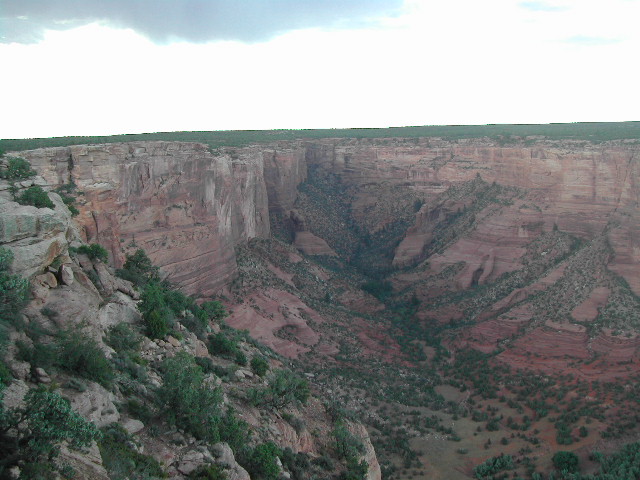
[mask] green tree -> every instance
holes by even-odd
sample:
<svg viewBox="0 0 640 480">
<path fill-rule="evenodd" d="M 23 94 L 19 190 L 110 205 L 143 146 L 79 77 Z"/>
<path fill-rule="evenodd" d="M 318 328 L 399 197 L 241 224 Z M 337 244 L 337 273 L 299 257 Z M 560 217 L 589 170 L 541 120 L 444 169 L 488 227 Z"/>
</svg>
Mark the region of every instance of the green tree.
<svg viewBox="0 0 640 480">
<path fill-rule="evenodd" d="M 125 256 L 127 257 L 122 269 L 118 270 L 117 273 L 121 278 L 131 281 L 135 285 L 140 287 L 152 282 L 160 282 L 160 276 L 158 267 L 154 266 L 153 264 L 146 254 L 144 250 L 138 249 L 134 254 Z"/>
<path fill-rule="evenodd" d="M 272 442 L 268 442 L 258 445 L 250 451 L 244 460 L 243 465 L 249 472 L 252 479 L 263 480 L 273 480 L 277 479 L 280 472 L 280 468 L 277 463 L 277 459 L 281 454 L 279 447 Z"/>
<path fill-rule="evenodd" d="M 213 388 L 204 384 L 204 374 L 191 355 L 180 351 L 175 357 L 165 359 L 162 365 L 162 376 L 163 384 L 158 391 L 158 399 L 165 418 L 170 423 L 186 430 L 196 437 L 214 443 L 220 441 L 221 408 L 222 394 L 219 388 Z"/>
<path fill-rule="evenodd" d="M 172 320 L 172 316 L 171 311 L 165 303 L 165 290 L 158 282 L 147 283 L 141 295 L 141 301 L 138 307 L 143 317 L 146 327 L 146 333 L 151 339 L 159 338 L 163 338 L 169 333 Z"/>
<path fill-rule="evenodd" d="M 55 392 L 40 387 L 28 391 L 24 399 L 24 406 L 6 410 L 0 405 L 0 476 L 14 466 L 30 466 L 31 470 L 50 471 L 55 468 L 54 460 L 59 453 L 60 443 L 67 441 L 70 448 L 77 449 L 89 446 L 93 441 L 100 439 L 100 433 L 97 428 L 72 410 L 68 401 Z M 0 385 L 0 398 L 1 391 L 4 387 Z M 44 478 L 41 476 L 33 478 Z"/>
<path fill-rule="evenodd" d="M 29 284 L 27 280 L 15 275 L 8 273 L 10 267 L 13 261 L 13 253 L 6 248 L 0 247 L 0 318 L 8 321 L 15 320 L 17 315 L 26 304 L 28 300 Z"/>
<path fill-rule="evenodd" d="M 9 157 L 7 160 L 7 169 L 0 169 L 0 178 L 11 180 L 22 180 L 30 178 L 36 175 L 36 171 L 32 169 L 30 163 L 24 159 L 17 157 Z"/>
<path fill-rule="evenodd" d="M 579 460 L 576 454 L 572 452 L 564 451 L 557 451 L 552 458 L 553 465 L 556 469 L 561 472 L 572 473 L 578 472 Z"/>
</svg>

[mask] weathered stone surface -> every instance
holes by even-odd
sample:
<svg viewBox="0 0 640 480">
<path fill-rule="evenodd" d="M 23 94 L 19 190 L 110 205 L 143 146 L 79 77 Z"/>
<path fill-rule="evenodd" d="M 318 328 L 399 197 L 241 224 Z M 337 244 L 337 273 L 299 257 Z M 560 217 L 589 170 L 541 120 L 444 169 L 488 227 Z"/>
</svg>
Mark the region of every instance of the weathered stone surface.
<svg viewBox="0 0 640 480">
<path fill-rule="evenodd" d="M 102 458 L 97 444 L 95 442 L 87 449 L 83 449 L 82 452 L 70 449 L 66 446 L 61 447 L 60 458 L 61 463 L 67 464 L 71 466 L 75 473 L 74 478 L 81 480 L 109 480 L 110 478 L 102 464 Z"/>
<path fill-rule="evenodd" d="M 77 220 L 83 225 L 85 240 L 106 246 L 117 267 L 123 264 L 126 254 L 141 246 L 158 266 L 189 293 L 209 295 L 233 278 L 236 273 L 234 246 L 249 238 L 268 235 L 269 229 L 267 193 L 263 172 L 263 153 L 260 148 L 226 149 L 211 153 L 201 144 L 169 142 L 141 142 L 128 144 L 115 144 L 43 149 L 21 153 L 53 185 L 66 183 L 70 175 L 85 195 Z"/>
<path fill-rule="evenodd" d="M 98 427 L 102 427 L 119 420 L 120 415 L 114 403 L 115 399 L 114 395 L 99 384 L 92 382 L 87 382 L 87 389 L 83 392 L 78 392 L 74 390 L 68 390 L 67 394 L 70 399 L 73 409 L 86 419 L 92 422 Z"/>
<path fill-rule="evenodd" d="M 72 268 L 68 265 L 61 265 L 59 269 L 59 278 L 61 283 L 65 285 L 72 285 L 73 281 L 74 281 L 74 277 Z"/>
<path fill-rule="evenodd" d="M 48 193 L 56 209 L 43 208 L 21 205 L 7 199 L 0 200 L 0 245 L 10 249 L 14 254 L 13 271 L 18 272 L 26 278 L 44 270 L 58 256 L 65 252 L 70 238 L 74 238 L 75 232 L 70 223 L 70 213 L 58 195 L 54 193 Z"/>
<path fill-rule="evenodd" d="M 229 480 L 251 480 L 247 471 L 238 464 L 229 445 L 225 443 L 219 443 L 211 446 L 211 451 L 216 458 L 216 463 L 217 463 L 227 468 L 226 473 Z"/>
<path fill-rule="evenodd" d="M 144 424 L 140 420 L 129 418 L 120 423 L 126 429 L 129 434 L 133 435 L 139 432 L 144 428 Z"/>
</svg>

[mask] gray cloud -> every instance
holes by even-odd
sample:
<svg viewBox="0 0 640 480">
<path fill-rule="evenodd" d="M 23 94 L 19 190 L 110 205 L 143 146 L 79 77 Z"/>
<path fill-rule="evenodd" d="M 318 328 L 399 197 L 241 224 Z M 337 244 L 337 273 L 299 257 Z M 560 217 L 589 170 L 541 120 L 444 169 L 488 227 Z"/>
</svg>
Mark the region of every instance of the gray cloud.
<svg viewBox="0 0 640 480">
<path fill-rule="evenodd" d="M 155 42 L 162 43 L 178 39 L 199 43 L 218 40 L 236 40 L 246 42 L 255 42 L 268 39 L 280 33 L 295 29 L 315 27 L 334 28 L 344 28 L 362 25 L 377 17 L 398 14 L 403 0 L 2 0 L 0 7 L 0 42 L 34 43 L 41 39 L 44 29 L 64 30 L 96 21 L 100 21 L 115 27 L 132 28 Z"/>
</svg>

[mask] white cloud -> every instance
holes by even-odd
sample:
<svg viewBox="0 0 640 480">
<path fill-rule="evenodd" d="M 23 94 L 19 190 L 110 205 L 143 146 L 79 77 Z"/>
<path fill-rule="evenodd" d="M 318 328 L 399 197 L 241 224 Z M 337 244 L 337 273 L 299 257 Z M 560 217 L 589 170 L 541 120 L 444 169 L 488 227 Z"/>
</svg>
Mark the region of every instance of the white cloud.
<svg viewBox="0 0 640 480">
<path fill-rule="evenodd" d="M 5 95 L 2 137 L 78 135 L 177 130 L 352 127 L 436 124 L 518 123 L 634 120 L 640 110 L 633 61 L 640 45 L 633 19 L 638 17 L 639 2 L 612 0 L 603 6 L 601 2 L 589 1 L 553 3 L 561 9 L 550 11 L 525 8 L 516 1 L 499 0 L 489 3 L 470 0 L 438 3 L 413 0 L 406 3 L 404 16 L 386 19 L 380 26 L 351 30 L 308 29 L 289 32 L 268 42 L 250 45 L 233 42 L 156 45 L 131 30 L 115 30 L 96 24 L 63 32 L 49 31 L 44 41 L 34 45 L 0 44 L 0 55 L 5 66 L 0 85 Z"/>
</svg>

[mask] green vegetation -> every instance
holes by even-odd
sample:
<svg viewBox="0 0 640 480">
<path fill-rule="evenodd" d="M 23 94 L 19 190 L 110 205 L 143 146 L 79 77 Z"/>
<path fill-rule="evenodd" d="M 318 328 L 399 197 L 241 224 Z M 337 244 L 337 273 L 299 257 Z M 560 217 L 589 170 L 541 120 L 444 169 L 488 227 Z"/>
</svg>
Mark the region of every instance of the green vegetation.
<svg viewBox="0 0 640 480">
<path fill-rule="evenodd" d="M 593 123 L 576 123 L 529 125 L 523 124 L 424 126 L 384 128 L 365 128 L 343 129 L 238 131 L 182 132 L 168 132 L 89 137 L 80 136 L 33 139 L 12 139 L 0 140 L 0 149 L 7 151 L 16 151 L 46 147 L 84 144 L 111 143 L 138 141 L 170 141 L 201 142 L 213 148 L 224 146 L 241 146 L 254 143 L 301 139 L 338 138 L 374 138 L 378 139 L 393 138 L 439 137 L 447 139 L 457 139 L 487 137 L 493 138 L 503 143 L 512 143 L 520 137 L 535 136 L 544 136 L 554 139 L 577 139 L 598 142 L 619 139 L 640 139 L 640 122 L 595 122 Z"/>
<path fill-rule="evenodd" d="M 260 356 L 254 356 L 250 363 L 251 370 L 256 374 L 262 378 L 267 372 L 269 368 L 269 364 L 266 359 Z"/>
<path fill-rule="evenodd" d="M 568 473 L 574 473 L 578 472 L 579 468 L 579 460 L 576 454 L 572 452 L 564 451 L 557 451 L 553 456 L 552 461 L 554 466 L 559 472 Z"/>
<path fill-rule="evenodd" d="M 500 476 L 496 475 L 507 470 L 511 470 L 514 468 L 513 457 L 510 455 L 501 455 L 489 459 L 474 468 L 474 474 L 477 479 L 489 479 L 508 478 L 506 473 Z"/>
<path fill-rule="evenodd" d="M 122 269 L 118 270 L 116 272 L 119 277 L 132 282 L 135 286 L 142 287 L 151 282 L 160 282 L 159 270 L 151 261 L 146 254 L 144 250 L 138 249 L 134 254 L 128 255 Z"/>
<path fill-rule="evenodd" d="M 249 391 L 249 397 L 252 404 L 256 405 L 267 406 L 272 408 L 281 409 L 295 402 L 306 403 L 310 393 L 309 386 L 307 381 L 297 376 L 289 370 L 276 370 L 268 380 L 268 385 L 263 388 L 254 388 Z"/>
<path fill-rule="evenodd" d="M 33 206 L 37 208 L 55 208 L 55 206 L 49 197 L 47 192 L 43 190 L 40 186 L 30 186 L 21 193 L 14 196 L 14 200 L 19 204 Z"/>
<path fill-rule="evenodd" d="M 54 190 L 61 198 L 63 202 L 68 208 L 72 215 L 73 216 L 77 216 L 79 213 L 79 211 L 75 205 L 76 198 L 70 194 L 75 191 L 76 186 L 72 183 L 68 183 L 60 186 Z"/>
<path fill-rule="evenodd" d="M 83 245 L 77 248 L 78 253 L 87 255 L 92 260 L 98 259 L 104 263 L 108 263 L 109 255 L 108 257 L 108 252 L 105 248 L 98 244 L 93 243 L 89 245 Z"/>
<path fill-rule="evenodd" d="M 66 442 L 73 450 L 88 447 L 93 441 L 100 439 L 100 432 L 92 425 L 72 410 L 69 402 L 56 392 L 41 387 L 27 391 L 24 401 L 24 407 L 6 409 L 0 403 L 0 477 L 5 478 L 10 468 L 18 465 L 21 469 L 21 479 L 53 479 L 59 467 L 55 462 L 61 443 Z M 0 385 L 0 401 L 2 396 L 4 385 Z"/>
<path fill-rule="evenodd" d="M 218 388 L 213 388 L 204 382 L 204 373 L 193 357 L 184 352 L 180 352 L 174 357 L 165 359 L 162 365 L 162 374 L 163 384 L 158 391 L 158 404 L 162 415 L 170 425 L 174 425 L 188 432 L 196 438 L 212 443 L 223 441 L 228 443 L 234 451 L 238 452 L 249 438 L 249 431 L 246 423 L 236 418 L 232 409 L 222 413 L 222 391 Z"/>
<path fill-rule="evenodd" d="M 21 277 L 9 273 L 10 268 L 13 261 L 13 253 L 4 247 L 0 247 L 0 353 L 4 351 L 4 347 L 7 339 L 7 327 L 19 321 L 21 311 L 26 305 L 28 301 L 29 291 L 29 282 Z"/>
<path fill-rule="evenodd" d="M 17 342 L 18 352 L 18 358 L 29 363 L 34 367 L 40 367 L 46 369 L 56 367 L 75 375 L 99 383 L 108 388 L 110 387 L 114 377 L 113 369 L 110 363 L 94 339 L 86 335 L 79 329 L 59 330 L 53 343 L 42 343 L 35 340 L 32 348 L 23 342 Z"/>
<path fill-rule="evenodd" d="M 0 178 L 12 181 L 19 180 L 23 180 L 31 178 L 37 174 L 37 172 L 31 168 L 30 163 L 22 158 L 16 157 L 8 157 L 6 160 L 6 169 L 0 169 Z"/>
<path fill-rule="evenodd" d="M 196 480 L 227 480 L 227 476 L 223 468 L 218 465 L 214 464 L 208 464 L 206 465 L 202 465 L 195 470 L 189 475 L 189 479 Z"/>
<path fill-rule="evenodd" d="M 111 480 L 122 480 L 137 479 L 141 480 L 163 478 L 167 477 L 159 462 L 152 457 L 138 452 L 134 447 L 138 445 L 133 438 L 123 427 L 116 423 L 101 428 L 102 436 L 98 443 L 103 464 L 107 471 Z"/>
<path fill-rule="evenodd" d="M 277 458 L 282 455 L 280 448 L 272 442 L 267 442 L 258 445 L 251 449 L 249 449 L 243 453 L 240 459 L 241 464 L 247 469 L 252 479 L 263 480 L 276 480 L 280 472 L 280 468 L 277 464 Z"/>
</svg>

